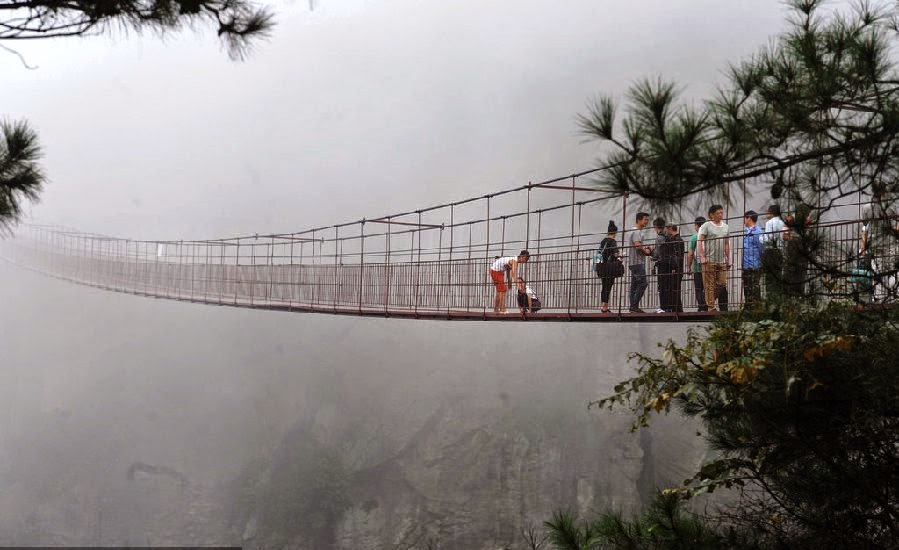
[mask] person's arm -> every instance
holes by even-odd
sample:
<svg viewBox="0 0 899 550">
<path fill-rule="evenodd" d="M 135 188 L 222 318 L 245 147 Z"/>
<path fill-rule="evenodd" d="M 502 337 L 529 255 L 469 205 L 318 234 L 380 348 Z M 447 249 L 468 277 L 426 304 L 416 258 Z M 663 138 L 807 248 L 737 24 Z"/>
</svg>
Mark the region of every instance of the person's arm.
<svg viewBox="0 0 899 550">
<path fill-rule="evenodd" d="M 687 260 L 687 264 L 692 270 L 692 267 L 695 255 L 694 247 L 692 245 L 692 239 L 688 246 Z"/>
<path fill-rule="evenodd" d="M 867 224 L 862 224 L 859 240 L 859 253 L 862 254 L 866 252 L 867 244 L 867 235 L 868 233 Z"/>
<path fill-rule="evenodd" d="M 699 260 L 701 264 L 706 263 L 706 257 L 704 245 L 705 235 L 700 231 L 697 241 L 697 247 L 699 256 Z"/>
<path fill-rule="evenodd" d="M 725 236 L 724 239 L 725 262 L 729 267 L 731 265 L 730 250 L 730 236 Z"/>
<path fill-rule="evenodd" d="M 516 259 L 510 260 L 510 269 L 507 273 L 510 278 L 510 285 L 512 281 L 517 281 L 517 271 L 518 263 Z"/>
<path fill-rule="evenodd" d="M 636 240 L 634 241 L 633 250 L 634 254 L 640 253 L 645 256 L 647 253 L 648 247 L 644 247 L 642 241 Z"/>
</svg>

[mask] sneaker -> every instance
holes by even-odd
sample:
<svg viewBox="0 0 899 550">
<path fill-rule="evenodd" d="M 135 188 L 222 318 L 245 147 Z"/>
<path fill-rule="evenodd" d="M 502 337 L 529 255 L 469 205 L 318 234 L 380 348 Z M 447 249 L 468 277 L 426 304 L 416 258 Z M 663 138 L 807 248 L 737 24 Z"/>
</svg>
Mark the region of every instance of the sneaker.
<svg viewBox="0 0 899 550">
<path fill-rule="evenodd" d="M 656 310 L 655 313 L 667 313 L 667 311 L 663 309 L 660 308 Z"/>
<path fill-rule="evenodd" d="M 628 310 L 632 313 L 645 313 L 645 311 L 638 307 L 632 307 Z"/>
<path fill-rule="evenodd" d="M 611 312 L 609 308 L 601 308 L 600 312 L 606 314 Z"/>
</svg>

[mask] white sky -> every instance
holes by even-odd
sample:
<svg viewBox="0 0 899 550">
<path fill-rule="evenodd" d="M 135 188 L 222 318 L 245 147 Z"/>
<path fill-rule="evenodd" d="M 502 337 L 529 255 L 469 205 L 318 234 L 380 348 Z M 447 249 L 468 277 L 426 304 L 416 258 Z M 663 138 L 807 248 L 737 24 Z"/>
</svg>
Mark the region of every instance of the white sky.
<svg viewBox="0 0 899 550">
<path fill-rule="evenodd" d="M 312 12 L 306 2 L 275 5 L 279 20 L 273 36 L 243 63 L 229 61 L 210 29 L 159 38 L 150 34 L 14 44 L 38 70 L 25 70 L 13 55 L 0 55 L 0 112 L 11 118 L 28 118 L 41 134 L 51 181 L 32 215 L 42 221 L 135 238 L 200 238 L 238 234 L 290 231 L 412 209 L 589 168 L 596 162 L 597 145 L 583 143 L 573 119 L 597 91 L 620 95 L 634 79 L 661 74 L 684 84 L 688 96 L 701 96 L 720 80 L 727 63 L 748 56 L 784 26 L 784 6 L 777 0 L 681 0 L 571 0 L 561 3 L 515 0 L 391 1 L 321 0 Z"/>
</svg>

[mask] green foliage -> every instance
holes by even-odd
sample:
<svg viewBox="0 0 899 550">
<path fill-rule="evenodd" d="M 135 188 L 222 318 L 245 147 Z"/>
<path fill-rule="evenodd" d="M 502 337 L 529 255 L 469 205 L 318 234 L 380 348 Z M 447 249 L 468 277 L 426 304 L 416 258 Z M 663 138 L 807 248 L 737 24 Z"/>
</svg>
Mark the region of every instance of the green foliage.
<svg viewBox="0 0 899 550">
<path fill-rule="evenodd" d="M 745 541 L 740 541 L 732 535 L 722 535 L 707 527 L 701 519 L 682 510 L 682 497 L 676 494 L 658 494 L 647 511 L 637 518 L 626 520 L 618 513 L 606 512 L 594 521 L 580 521 L 573 513 L 558 511 L 545 524 L 552 547 L 556 550 L 596 550 L 609 548 L 635 550 L 689 550 L 715 549 L 725 547 L 746 546 Z"/>
<path fill-rule="evenodd" d="M 115 29 L 136 31 L 151 30 L 161 33 L 196 27 L 203 24 L 213 24 L 217 35 L 232 58 L 241 59 L 248 53 L 255 39 L 267 37 L 274 24 L 273 14 L 266 8 L 258 6 L 249 0 L 104 0 L 61 2 L 54 0 L 0 0 L 0 50 L 17 55 L 16 51 L 3 45 L 3 41 L 26 40 L 99 34 Z M 41 153 L 36 134 L 25 122 L 0 121 L 0 228 L 7 227 L 21 219 L 23 200 L 36 200 L 46 178 L 38 163 Z"/>
<path fill-rule="evenodd" d="M 899 353 L 899 314 L 893 309 L 852 309 L 843 304 L 818 305 L 799 300 L 788 307 L 768 307 L 720 319 L 707 328 L 690 330 L 684 344 L 665 343 L 661 357 L 633 354 L 640 367 L 636 376 L 616 386 L 614 394 L 594 402 L 595 407 L 628 407 L 636 414 L 634 429 L 645 426 L 654 412 L 668 412 L 673 405 L 684 415 L 700 419 L 706 430 L 705 439 L 719 455 L 671 492 L 690 496 L 724 487 L 740 488 L 739 506 L 727 514 L 729 523 L 753 528 L 770 542 L 789 545 L 832 544 L 846 547 L 899 545 L 899 378 L 895 360 Z"/>
<path fill-rule="evenodd" d="M 0 40 L 19 40 L 99 34 L 114 28 L 137 31 L 152 30 L 159 32 L 175 31 L 204 24 L 215 25 L 217 35 L 233 58 L 241 58 L 246 54 L 254 39 L 267 36 L 274 23 L 271 12 L 247 0 L 86 0 L 64 3 L 53 0 L 36 0 L 25 2 L 2 0 L 0 4 Z"/>
<path fill-rule="evenodd" d="M 899 80 L 889 53 L 896 35 L 894 3 L 859 3 L 848 16 L 840 12 L 824 13 L 823 0 L 789 0 L 792 13 L 789 29 L 751 58 L 728 68 L 728 81 L 715 96 L 693 107 L 680 102 L 677 86 L 660 78 L 638 81 L 627 94 L 625 107 L 620 110 L 610 98 L 601 95 L 578 120 L 584 134 L 614 147 L 602 163 L 609 167 L 598 180 L 601 189 L 614 196 L 635 192 L 657 209 L 679 205 L 686 198 L 701 196 L 706 203 L 727 201 L 730 184 L 757 177 L 767 179 L 775 196 L 810 204 L 858 192 L 870 192 L 875 182 L 882 182 L 892 197 L 899 193 Z"/>
<path fill-rule="evenodd" d="M 22 200 L 36 200 L 46 178 L 38 163 L 42 155 L 36 133 L 24 122 L 12 122 L 0 119 L 0 227 L 15 222 L 22 214 Z"/>
</svg>

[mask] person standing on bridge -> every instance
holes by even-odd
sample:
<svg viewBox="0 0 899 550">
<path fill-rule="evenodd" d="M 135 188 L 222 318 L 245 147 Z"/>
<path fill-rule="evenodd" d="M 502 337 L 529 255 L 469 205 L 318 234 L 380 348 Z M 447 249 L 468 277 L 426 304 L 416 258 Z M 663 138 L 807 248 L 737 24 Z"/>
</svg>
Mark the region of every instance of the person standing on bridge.
<svg viewBox="0 0 899 550">
<path fill-rule="evenodd" d="M 506 301 L 505 297 L 512 280 L 517 280 L 517 276 L 518 265 L 527 263 L 531 254 L 526 250 L 522 250 L 517 257 L 509 256 L 495 259 L 489 270 L 491 278 L 496 289 L 493 312 L 502 314 L 506 313 Z M 509 277 L 509 284 L 506 283 L 506 277 Z"/>
<path fill-rule="evenodd" d="M 694 234 L 691 238 L 688 245 L 689 251 L 687 257 L 687 263 L 691 268 L 693 277 L 695 298 L 698 307 L 697 311 L 702 312 L 707 311 L 708 308 L 705 301 L 704 288 L 701 263 L 699 261 L 699 256 L 697 252 L 698 240 L 698 233 L 702 225 L 707 221 L 705 217 L 699 216 L 694 219 Z"/>
<path fill-rule="evenodd" d="M 679 227 L 675 224 L 668 224 L 666 227 L 667 236 L 664 246 L 664 251 L 670 265 L 670 276 L 671 280 L 669 288 L 669 296 L 668 303 L 671 307 L 670 311 L 677 313 L 683 313 L 683 308 L 681 292 L 684 269 L 684 265 L 685 243 L 679 232 Z"/>
<path fill-rule="evenodd" d="M 665 230 L 666 222 L 664 218 L 658 217 L 653 222 L 653 227 L 656 233 L 655 245 L 652 249 L 652 259 L 654 263 L 654 270 L 657 276 L 657 290 L 659 298 L 659 307 L 655 313 L 663 313 L 671 310 L 668 300 L 670 296 L 671 268 L 669 264 L 668 259 L 665 255 L 665 244 L 667 235 Z"/>
<path fill-rule="evenodd" d="M 639 304 L 647 287 L 646 266 L 646 256 L 651 255 L 651 248 L 644 245 L 644 237 L 643 230 L 649 224 L 650 213 L 638 212 L 636 216 L 636 225 L 632 231 L 628 240 L 630 251 L 629 268 L 632 276 L 629 296 L 630 302 L 630 312 L 637 313 L 644 313 Z"/>
<path fill-rule="evenodd" d="M 774 300 L 783 295 L 783 257 L 785 224 L 781 217 L 781 210 L 779 204 L 773 203 L 767 209 L 767 219 L 763 233 L 759 238 L 763 246 L 761 261 L 763 278 L 766 294 L 770 299 Z"/>
<path fill-rule="evenodd" d="M 609 304 L 611 294 L 615 279 L 623 274 L 623 265 L 618 256 L 618 248 L 616 240 L 616 236 L 618 228 L 614 221 L 610 220 L 607 229 L 607 235 L 599 244 L 599 249 L 595 257 L 597 260 L 595 264 L 596 275 L 601 279 L 601 313 L 610 313 Z"/>
<path fill-rule="evenodd" d="M 723 296 L 727 287 L 727 273 L 730 266 L 729 226 L 723 221 L 724 209 L 722 205 L 715 204 L 710 207 L 708 213 L 710 220 L 703 224 L 699 230 L 698 243 L 699 256 L 702 267 L 703 279 L 706 303 L 710 311 L 716 311 L 715 304 L 718 299 L 718 310 L 726 311 L 727 306 Z"/>
<path fill-rule="evenodd" d="M 762 243 L 760 238 L 764 233 L 757 225 L 758 215 L 755 211 L 751 210 L 744 213 L 744 223 L 745 229 L 743 239 L 742 262 L 742 282 L 744 294 L 744 302 L 748 307 L 761 299 L 760 284 L 760 272 L 762 265 Z"/>
</svg>

